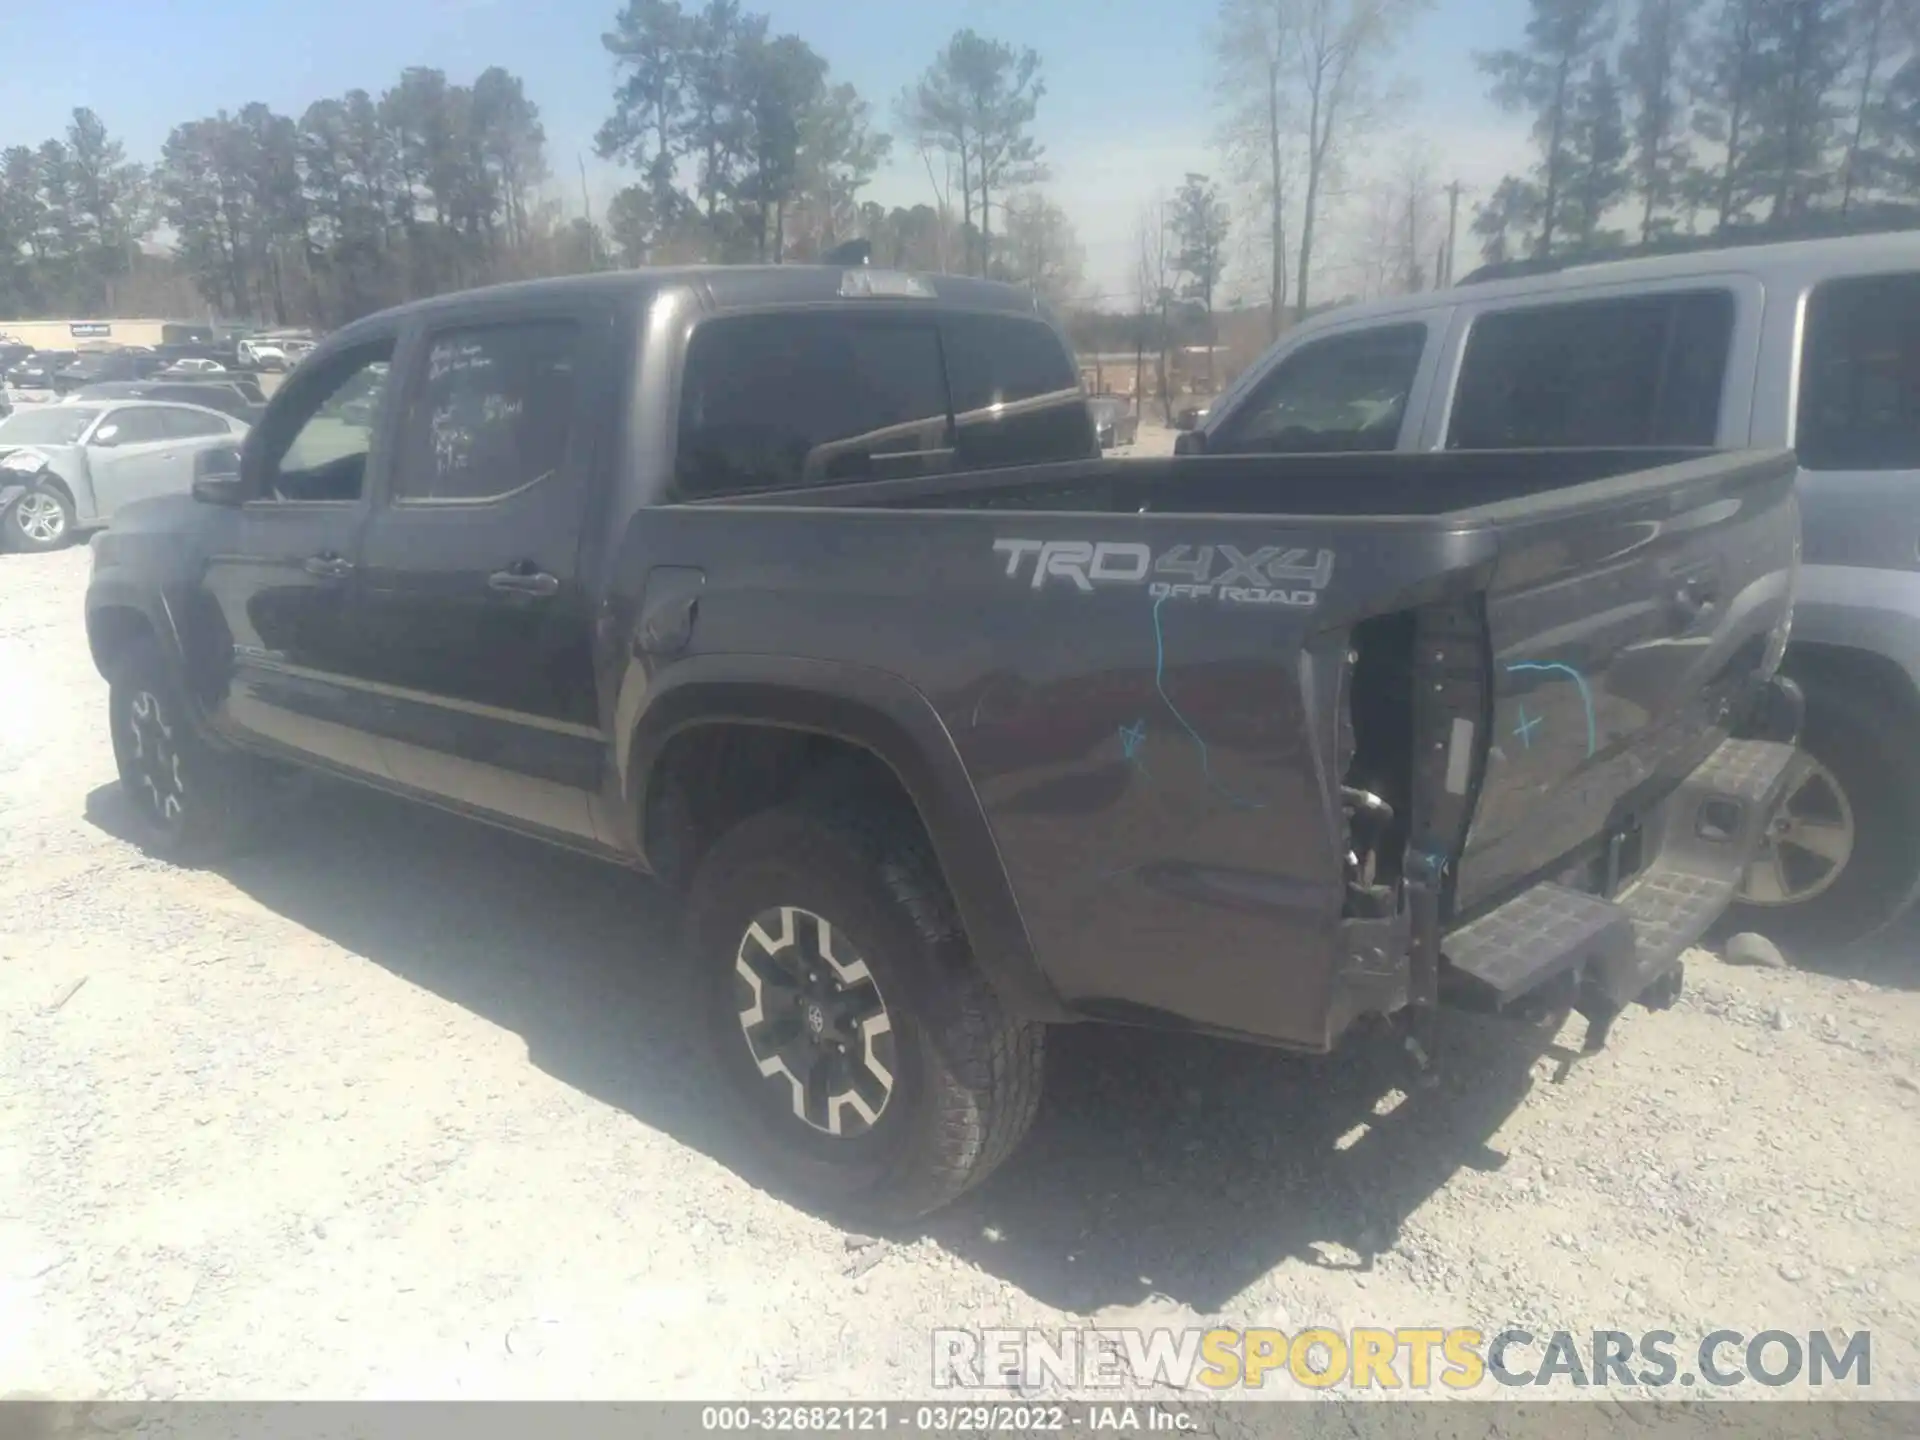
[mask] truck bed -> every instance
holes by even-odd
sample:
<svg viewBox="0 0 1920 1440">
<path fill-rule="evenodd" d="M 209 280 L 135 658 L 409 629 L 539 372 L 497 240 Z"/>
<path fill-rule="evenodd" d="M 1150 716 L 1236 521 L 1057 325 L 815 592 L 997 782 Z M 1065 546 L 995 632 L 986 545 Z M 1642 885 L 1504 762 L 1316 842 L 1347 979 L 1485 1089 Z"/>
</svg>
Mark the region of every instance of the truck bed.
<svg viewBox="0 0 1920 1440">
<path fill-rule="evenodd" d="M 1780 658 L 1798 558 L 1793 459 L 1789 454 L 1587 451 L 1104 460 L 834 487 L 647 510 L 621 572 L 698 575 L 698 622 L 681 675 L 728 675 L 754 654 L 850 675 L 894 677 L 933 710 L 986 822 L 1022 934 L 1065 1007 L 1078 1014 L 1182 1024 L 1324 1049 L 1355 1011 L 1405 1002 L 1406 972 L 1367 977 L 1367 953 L 1405 957 L 1409 884 L 1427 885 L 1442 928 L 1456 932 L 1546 884 L 1612 889 L 1656 861 L 1660 807 L 1727 739 Z M 1726 898 L 1719 890 L 1662 934 L 1685 941 Z M 1356 794 L 1385 803 L 1356 819 Z"/>
</svg>

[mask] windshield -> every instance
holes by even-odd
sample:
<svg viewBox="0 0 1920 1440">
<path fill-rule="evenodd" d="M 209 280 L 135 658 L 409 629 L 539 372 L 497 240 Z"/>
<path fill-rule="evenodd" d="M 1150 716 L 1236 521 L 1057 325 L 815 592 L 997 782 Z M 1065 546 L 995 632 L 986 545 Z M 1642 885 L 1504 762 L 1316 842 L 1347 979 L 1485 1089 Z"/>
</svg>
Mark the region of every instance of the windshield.
<svg viewBox="0 0 1920 1440">
<path fill-rule="evenodd" d="M 17 412 L 0 424 L 0 445 L 43 444 L 74 444 L 101 411 L 94 408 L 61 405 Z"/>
</svg>

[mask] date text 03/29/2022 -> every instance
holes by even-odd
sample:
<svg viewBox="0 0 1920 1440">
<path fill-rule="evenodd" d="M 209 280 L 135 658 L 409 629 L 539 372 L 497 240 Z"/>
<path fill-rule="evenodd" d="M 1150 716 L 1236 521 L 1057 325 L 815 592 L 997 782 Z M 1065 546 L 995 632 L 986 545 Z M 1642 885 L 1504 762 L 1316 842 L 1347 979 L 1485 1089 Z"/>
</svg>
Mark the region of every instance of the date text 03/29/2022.
<svg viewBox="0 0 1920 1440">
<path fill-rule="evenodd" d="M 885 1432 L 976 1435 L 984 1433 L 1026 1434 L 1077 1431 L 1108 1434 L 1188 1433 L 1200 1428 L 1197 1417 L 1184 1407 L 1159 1404 L 1044 1403 L 1016 1404 L 958 1402 L 938 1404 L 812 1404 L 712 1405 L 701 1408 L 700 1427 L 705 1432 L 747 1432 L 776 1434 Z"/>
</svg>

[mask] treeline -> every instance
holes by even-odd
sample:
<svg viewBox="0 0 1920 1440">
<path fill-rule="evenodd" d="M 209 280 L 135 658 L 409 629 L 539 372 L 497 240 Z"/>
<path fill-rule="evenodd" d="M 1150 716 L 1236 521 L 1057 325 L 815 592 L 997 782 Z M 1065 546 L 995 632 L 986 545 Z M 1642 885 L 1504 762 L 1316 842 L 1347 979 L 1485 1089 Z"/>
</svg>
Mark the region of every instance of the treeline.
<svg viewBox="0 0 1920 1440">
<path fill-rule="evenodd" d="M 1522 44 L 1478 57 L 1502 106 L 1531 116 L 1539 158 L 1529 175 L 1508 176 L 1478 209 L 1472 227 L 1488 262 L 1597 251 L 1688 236 L 1761 233 L 1806 234 L 1876 223 L 1916 224 L 1920 212 L 1920 0 L 1533 0 Z"/>
<path fill-rule="evenodd" d="M 433 69 L 412 68 L 377 97 L 363 89 L 313 103 L 296 119 L 258 102 L 176 126 L 153 167 L 132 163 L 92 110 L 77 110 L 64 138 L 7 150 L 0 165 L 0 315 L 98 315 L 139 305 L 177 308 L 193 301 L 223 315 L 330 325 L 416 295 L 510 276 L 591 268 L 597 240 L 580 222 L 562 223 L 558 205 L 542 195 L 548 169 L 540 117 L 518 78 L 496 66 L 465 87 Z M 151 253 L 156 235 L 171 240 L 171 255 Z"/>
<path fill-rule="evenodd" d="M 539 110 L 516 75 L 495 66 L 465 85 L 432 68 L 408 68 L 390 88 L 317 100 L 295 117 L 256 102 L 175 126 L 152 166 L 133 163 L 92 110 L 77 110 L 64 136 L 0 156 L 0 316 L 99 315 L 130 306 L 329 326 L 406 299 L 502 279 L 649 263 L 808 260 L 854 235 L 870 239 L 877 263 L 1018 279 L 1062 304 L 1080 289 L 1081 252 L 1066 216 L 1034 187 L 1046 177 L 1032 126 L 1044 88 L 1038 55 L 961 30 L 895 102 L 897 128 L 927 174 L 935 203 L 887 209 L 861 197 L 897 142 L 875 123 L 871 105 L 807 43 L 733 1 L 628 0 L 602 41 L 617 70 L 611 115 L 596 136 L 597 153 L 636 172 L 595 223 L 589 203 L 574 205 L 571 175 L 553 180 Z"/>
</svg>

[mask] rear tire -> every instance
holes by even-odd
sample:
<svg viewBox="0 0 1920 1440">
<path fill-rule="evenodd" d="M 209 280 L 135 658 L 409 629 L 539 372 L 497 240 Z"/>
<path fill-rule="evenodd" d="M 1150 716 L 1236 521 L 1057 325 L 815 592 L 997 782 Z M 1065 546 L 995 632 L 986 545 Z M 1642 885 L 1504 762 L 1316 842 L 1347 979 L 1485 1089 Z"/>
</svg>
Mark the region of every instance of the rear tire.
<svg viewBox="0 0 1920 1440">
<path fill-rule="evenodd" d="M 76 518 L 72 502 L 59 486 L 42 482 L 16 499 L 4 516 L 5 549 L 23 553 L 45 553 L 62 549 L 72 542 Z"/>
<path fill-rule="evenodd" d="M 869 803 L 825 801 L 765 811 L 742 822 L 718 840 L 701 863 L 688 896 L 687 927 L 704 994 L 712 1058 L 746 1133 L 748 1154 L 769 1165 L 771 1181 L 809 1202 L 885 1222 L 909 1219 L 942 1206 L 989 1174 L 1014 1149 L 1033 1121 L 1041 1089 L 1043 1027 L 1011 1018 L 973 962 L 918 824 L 879 819 Z"/>
<path fill-rule="evenodd" d="M 1725 928 L 1758 931 L 1790 950 L 1851 945 L 1874 936 L 1905 912 L 1920 881 L 1920 742 L 1902 713 L 1828 681 L 1807 684 L 1802 751 L 1812 762 L 1787 798 L 1776 837 L 1749 870 Z"/>
<path fill-rule="evenodd" d="M 203 863 L 228 852 L 244 833 L 260 788 L 258 770 L 247 757 L 211 747 L 193 724 L 176 678 L 154 647 L 143 643 L 117 666 L 109 691 L 109 714 L 113 749 L 122 789 L 132 811 L 137 842 L 150 853 L 181 866 Z"/>
</svg>

